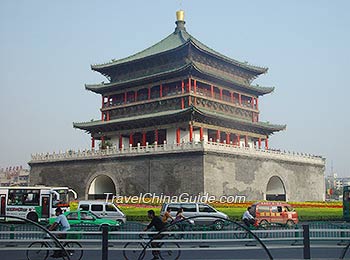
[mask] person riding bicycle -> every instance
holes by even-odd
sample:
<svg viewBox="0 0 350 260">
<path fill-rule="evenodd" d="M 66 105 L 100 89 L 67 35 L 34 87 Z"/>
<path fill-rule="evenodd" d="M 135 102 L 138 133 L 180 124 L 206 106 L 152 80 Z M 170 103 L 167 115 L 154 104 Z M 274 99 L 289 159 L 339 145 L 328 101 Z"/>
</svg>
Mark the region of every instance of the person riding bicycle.
<svg viewBox="0 0 350 260">
<path fill-rule="evenodd" d="M 170 222 L 174 221 L 174 219 L 171 215 L 171 209 L 172 208 L 168 207 L 162 218 L 163 223 L 168 224 L 170 218 L 171 221 Z"/>
<path fill-rule="evenodd" d="M 165 226 L 165 224 L 160 217 L 156 216 L 154 210 L 149 210 L 148 213 L 148 218 L 152 219 L 151 220 L 151 221 L 144 230 L 145 232 L 153 227 L 154 227 L 156 231 L 162 231 L 166 229 Z M 159 259 L 159 251 L 155 250 L 152 251 L 153 259 Z M 155 239 L 160 239 L 164 236 L 160 234 L 156 234 L 154 235 L 149 235 Z M 151 245 L 152 248 L 155 248 L 159 247 L 159 246 L 158 242 L 152 242 Z"/>
<path fill-rule="evenodd" d="M 59 207 L 58 206 L 55 210 L 55 213 L 57 217 L 55 221 L 48 229 L 51 231 L 55 230 L 58 228 L 59 230 L 64 232 L 69 230 L 70 229 L 70 225 L 66 217 L 63 213 L 62 209 Z M 51 257 L 55 258 L 59 258 L 63 256 L 63 251 L 61 250 L 55 250 Z M 57 235 L 57 238 L 61 239 L 65 239 L 67 236 L 67 234 L 65 233 L 61 233 Z"/>
<path fill-rule="evenodd" d="M 251 212 L 251 207 L 248 207 L 246 211 L 244 213 L 242 217 L 242 219 L 245 224 L 249 229 L 250 225 L 254 225 L 255 223 L 255 219 L 252 215 Z"/>
</svg>

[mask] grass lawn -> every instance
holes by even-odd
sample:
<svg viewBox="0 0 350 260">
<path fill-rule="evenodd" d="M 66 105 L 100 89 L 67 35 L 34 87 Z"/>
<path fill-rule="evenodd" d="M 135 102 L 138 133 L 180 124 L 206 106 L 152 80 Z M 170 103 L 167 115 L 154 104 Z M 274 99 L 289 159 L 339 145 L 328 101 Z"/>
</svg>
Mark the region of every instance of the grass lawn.
<svg viewBox="0 0 350 260">
<path fill-rule="evenodd" d="M 295 209 L 298 213 L 300 221 L 342 221 L 342 208 L 313 207 L 296 207 Z M 156 215 L 159 215 L 160 211 L 160 207 L 155 206 L 153 207 L 148 206 L 146 207 L 120 206 L 121 210 L 125 213 L 129 221 L 148 221 L 147 216 L 147 211 L 151 209 L 155 211 Z M 216 209 L 226 214 L 233 220 L 240 220 L 246 208 L 238 207 L 216 207 Z"/>
</svg>

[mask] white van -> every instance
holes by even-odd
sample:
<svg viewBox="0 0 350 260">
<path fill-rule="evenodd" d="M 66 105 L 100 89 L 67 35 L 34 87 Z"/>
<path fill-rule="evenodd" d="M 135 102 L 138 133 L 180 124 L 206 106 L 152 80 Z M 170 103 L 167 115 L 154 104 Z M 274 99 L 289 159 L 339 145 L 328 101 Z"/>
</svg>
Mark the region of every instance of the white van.
<svg viewBox="0 0 350 260">
<path fill-rule="evenodd" d="M 197 217 L 192 219 L 196 225 L 214 225 L 215 229 L 219 230 L 223 229 L 225 224 L 225 220 L 229 220 L 229 218 L 226 214 L 219 211 L 207 204 L 203 203 L 178 203 L 163 203 L 160 214 L 162 217 L 169 207 L 171 210 L 170 216 L 175 217 L 177 211 L 181 208 L 183 209 L 183 213 L 184 217 Z"/>
<path fill-rule="evenodd" d="M 79 201 L 78 208 L 78 209 L 83 210 L 90 211 L 94 213 L 98 216 L 102 218 L 114 220 L 120 222 L 121 224 L 126 223 L 126 215 L 114 204 L 110 202 L 100 201 L 89 200 L 85 201 L 86 200 L 82 201 Z"/>
</svg>

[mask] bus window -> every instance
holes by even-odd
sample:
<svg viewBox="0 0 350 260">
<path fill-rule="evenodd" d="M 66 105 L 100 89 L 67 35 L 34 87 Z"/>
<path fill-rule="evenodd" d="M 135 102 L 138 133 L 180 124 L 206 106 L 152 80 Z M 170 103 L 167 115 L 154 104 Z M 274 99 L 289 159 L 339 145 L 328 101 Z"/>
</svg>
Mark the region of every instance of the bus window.
<svg viewBox="0 0 350 260">
<path fill-rule="evenodd" d="M 39 206 L 40 202 L 39 200 L 40 196 L 40 191 L 38 190 L 15 189 L 9 189 L 9 194 L 8 205 L 22 205 L 35 206 Z"/>
</svg>

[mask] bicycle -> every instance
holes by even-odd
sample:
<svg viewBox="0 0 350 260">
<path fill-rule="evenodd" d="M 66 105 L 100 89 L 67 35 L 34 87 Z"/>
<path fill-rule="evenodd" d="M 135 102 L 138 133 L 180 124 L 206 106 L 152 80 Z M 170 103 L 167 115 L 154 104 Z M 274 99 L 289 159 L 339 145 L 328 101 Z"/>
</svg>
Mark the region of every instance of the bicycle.
<svg viewBox="0 0 350 260">
<path fill-rule="evenodd" d="M 248 228 L 248 230 L 253 231 L 262 230 L 262 232 L 254 232 L 257 237 L 262 238 L 266 238 L 268 237 L 268 233 L 264 230 L 267 230 L 267 225 L 266 223 L 262 223 L 258 224 L 256 221 L 254 224 L 250 224 L 250 225 Z M 236 233 L 235 232 L 235 237 L 239 239 L 244 239 L 251 236 L 248 231 L 244 229 L 240 226 L 235 227 L 235 231 L 241 231 Z M 245 227 L 245 223 L 243 221 L 242 223 Z"/>
<path fill-rule="evenodd" d="M 46 260 L 48 257 L 50 252 L 53 248 L 57 248 L 57 246 L 55 242 L 43 241 L 39 242 L 35 242 L 31 243 L 28 247 L 28 248 L 32 248 L 26 251 L 26 255 L 28 260 Z M 83 254 L 82 246 L 77 242 L 65 242 L 63 245 L 69 255 L 69 259 L 74 260 L 79 260 L 82 258 Z M 68 259 L 68 258 L 63 251 L 62 259 Z"/>
<path fill-rule="evenodd" d="M 131 260 L 138 259 L 143 250 L 147 247 L 153 248 L 149 242 L 149 237 L 145 235 L 139 235 L 139 237 L 144 240 L 140 242 L 128 242 L 124 247 L 125 249 L 128 248 L 127 250 L 123 250 L 123 255 L 126 260 Z M 180 258 L 181 252 L 179 249 L 180 248 L 179 244 L 178 244 L 174 242 L 158 242 L 158 244 L 157 248 L 166 248 L 166 250 L 161 250 L 159 251 L 159 255 L 160 259 L 173 259 L 175 260 Z"/>
</svg>

